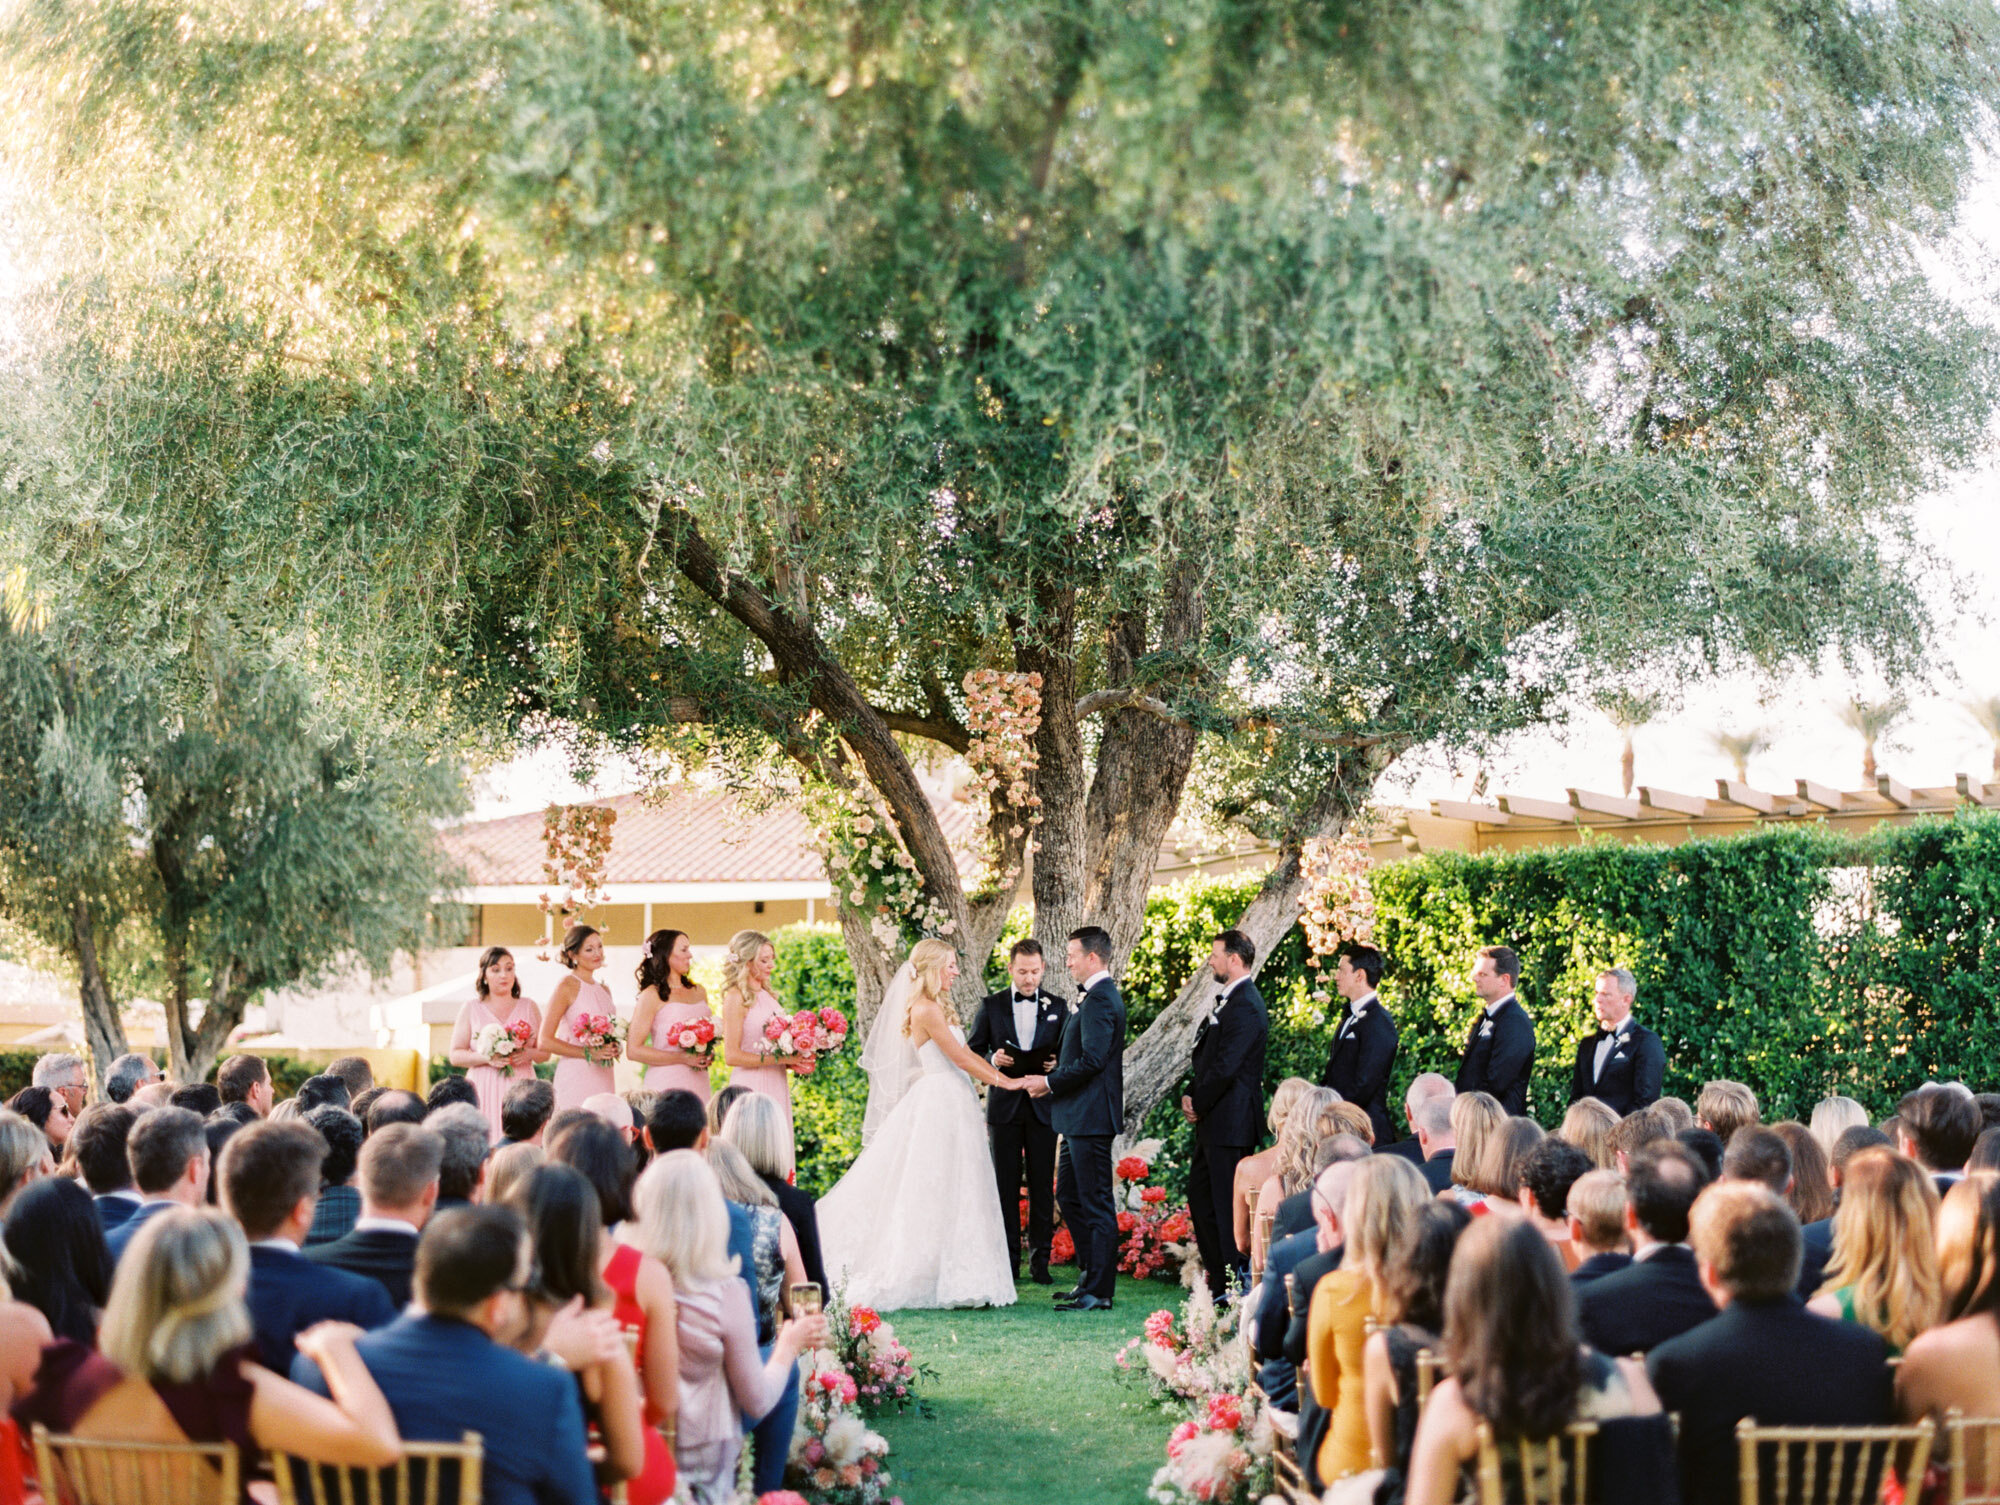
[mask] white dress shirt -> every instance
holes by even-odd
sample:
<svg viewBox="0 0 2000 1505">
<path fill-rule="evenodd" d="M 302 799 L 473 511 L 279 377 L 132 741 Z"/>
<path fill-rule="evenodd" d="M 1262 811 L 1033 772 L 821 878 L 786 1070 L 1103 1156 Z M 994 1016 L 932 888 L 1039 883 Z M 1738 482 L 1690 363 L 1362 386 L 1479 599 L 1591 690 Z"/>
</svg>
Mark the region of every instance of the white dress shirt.
<svg viewBox="0 0 2000 1505">
<path fill-rule="evenodd" d="M 1618 1045 L 1628 1037 L 1630 1026 L 1630 1016 L 1598 1042 L 1595 1051 L 1593 1074 L 1593 1081 L 1600 1079 L 1607 1060 Z"/>
<path fill-rule="evenodd" d="M 389 1231 L 406 1234 L 413 1238 L 420 1236 L 420 1230 L 406 1220 L 395 1217 L 372 1215 L 357 1217 L 353 1228 L 354 1232 L 375 1231 Z"/>
</svg>

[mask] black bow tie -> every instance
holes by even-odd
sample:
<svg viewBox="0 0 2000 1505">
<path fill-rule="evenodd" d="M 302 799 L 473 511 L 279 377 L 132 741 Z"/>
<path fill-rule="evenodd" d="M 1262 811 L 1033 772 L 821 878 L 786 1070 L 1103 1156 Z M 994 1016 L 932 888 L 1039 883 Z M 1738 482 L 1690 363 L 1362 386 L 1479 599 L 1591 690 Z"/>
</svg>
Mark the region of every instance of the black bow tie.
<svg viewBox="0 0 2000 1505">
<path fill-rule="evenodd" d="M 1033 994 L 1027 995 L 1015 993 L 1012 1000 L 1016 1003 L 1026 1002 L 1032 1004 L 1038 1002 L 1038 996 Z"/>
</svg>

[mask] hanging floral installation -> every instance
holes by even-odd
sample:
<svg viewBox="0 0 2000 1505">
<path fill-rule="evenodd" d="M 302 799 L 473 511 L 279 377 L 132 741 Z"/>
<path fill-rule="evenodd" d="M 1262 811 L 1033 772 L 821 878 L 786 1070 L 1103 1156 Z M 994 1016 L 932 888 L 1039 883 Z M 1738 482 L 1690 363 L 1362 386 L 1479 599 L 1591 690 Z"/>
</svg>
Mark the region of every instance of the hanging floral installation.
<svg viewBox="0 0 2000 1505">
<path fill-rule="evenodd" d="M 1370 939 L 1375 923 L 1375 905 L 1368 879 L 1371 862 L 1367 833 L 1357 826 L 1351 826 L 1337 837 L 1308 844 L 1301 857 L 1307 883 L 1301 899 L 1300 922 L 1307 945 L 1307 964 L 1316 974 L 1312 997 L 1323 1004 L 1331 1000 L 1322 975 L 1343 944 Z"/>
<path fill-rule="evenodd" d="M 547 934 L 559 938 L 581 913 L 603 902 L 605 876 L 617 811 L 608 806 L 550 804 L 544 812 L 544 880 L 549 886 L 537 896 L 537 906 L 548 919 Z M 542 961 L 552 959 L 546 946 L 537 954 Z"/>
</svg>

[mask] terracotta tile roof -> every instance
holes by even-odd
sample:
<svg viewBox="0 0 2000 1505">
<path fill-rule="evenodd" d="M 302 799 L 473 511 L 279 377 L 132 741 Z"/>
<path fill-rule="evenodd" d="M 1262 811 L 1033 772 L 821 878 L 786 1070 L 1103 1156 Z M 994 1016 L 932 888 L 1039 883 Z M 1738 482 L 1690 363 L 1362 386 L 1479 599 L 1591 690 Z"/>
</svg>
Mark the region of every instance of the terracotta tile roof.
<svg viewBox="0 0 2000 1505">
<path fill-rule="evenodd" d="M 592 802 L 616 809 L 605 882 L 614 892 L 617 884 L 692 882 L 825 882 L 825 873 L 799 808 L 786 804 L 754 812 L 733 792 L 680 788 L 660 799 L 631 793 Z M 538 811 L 461 825 L 445 832 L 446 847 L 467 868 L 472 885 L 543 885 L 543 814 Z M 977 809 L 926 782 L 947 837 L 962 850 L 973 844 Z"/>
</svg>

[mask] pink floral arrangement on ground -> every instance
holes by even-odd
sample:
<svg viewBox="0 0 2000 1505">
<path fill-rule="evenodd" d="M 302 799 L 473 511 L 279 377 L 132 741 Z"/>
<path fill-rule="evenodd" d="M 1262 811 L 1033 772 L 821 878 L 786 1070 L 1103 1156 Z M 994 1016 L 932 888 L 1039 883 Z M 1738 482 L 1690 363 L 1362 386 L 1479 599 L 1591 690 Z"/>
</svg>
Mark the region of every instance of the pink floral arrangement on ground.
<svg viewBox="0 0 2000 1505">
<path fill-rule="evenodd" d="M 775 1014 L 764 1026 L 763 1054 L 799 1057 L 795 1069 L 800 1075 L 810 1075 L 816 1068 L 818 1058 L 839 1049 L 848 1040 L 849 1022 L 837 1009 L 828 1008 L 818 1011 L 803 1008 L 792 1015 Z"/>
<path fill-rule="evenodd" d="M 712 1018 L 702 1017 L 671 1026 L 664 1042 L 666 1048 L 678 1050 L 705 1060 L 712 1059 L 718 1038 Z"/>
<path fill-rule="evenodd" d="M 872 1383 L 880 1389 L 876 1365 L 884 1355 L 895 1351 L 908 1372 L 906 1383 L 913 1386 L 917 1371 L 889 1325 L 872 1308 L 847 1306 L 839 1291 L 830 1293 L 826 1316 L 835 1345 L 801 1355 L 801 1410 L 787 1470 L 788 1493 L 808 1505 L 902 1505 L 889 1491 L 892 1479 L 885 1465 L 888 1443 L 868 1426 L 861 1413 L 891 1402 L 867 1392 Z"/>
<path fill-rule="evenodd" d="M 1155 1475 L 1147 1495 L 1157 1505 L 1220 1505 L 1263 1498 L 1271 1486 L 1275 1434 L 1267 1414 L 1251 1394 L 1220 1393 L 1209 1397 L 1202 1413 L 1184 1420 L 1171 1432 L 1166 1446 L 1167 1462 Z"/>
<path fill-rule="evenodd" d="M 1114 1360 L 1123 1375 L 1144 1377 L 1157 1404 L 1180 1419 L 1167 1438 L 1165 1465 L 1157 1471 L 1147 1494 L 1153 1505 L 1230 1505 L 1262 1499 L 1273 1486 L 1274 1429 L 1251 1384 L 1243 1346 L 1237 1339 L 1237 1309 L 1218 1310 L 1204 1283 L 1198 1281 L 1179 1311 L 1160 1309 L 1147 1316 L 1141 1336 L 1130 1341 Z"/>
<path fill-rule="evenodd" d="M 847 1312 L 844 1327 L 835 1329 L 838 1350 L 847 1372 L 853 1376 L 859 1390 L 858 1406 L 863 1414 L 873 1415 L 891 1407 L 900 1412 L 914 1406 L 928 1415 L 928 1407 L 916 1396 L 919 1371 L 909 1350 L 897 1339 L 893 1328 L 874 1309 L 859 1305 Z"/>
</svg>

